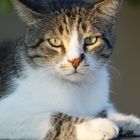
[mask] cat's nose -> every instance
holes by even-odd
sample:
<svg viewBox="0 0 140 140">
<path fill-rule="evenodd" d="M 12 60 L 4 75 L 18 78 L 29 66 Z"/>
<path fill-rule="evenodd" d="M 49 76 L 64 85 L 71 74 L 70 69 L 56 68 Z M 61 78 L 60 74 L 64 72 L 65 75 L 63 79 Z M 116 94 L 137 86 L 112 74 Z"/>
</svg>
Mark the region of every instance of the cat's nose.
<svg viewBox="0 0 140 140">
<path fill-rule="evenodd" d="M 85 57 L 86 56 L 82 53 L 79 58 L 71 59 L 73 60 L 68 60 L 72 65 L 75 69 L 77 69 L 82 61 L 83 61 Z"/>
</svg>

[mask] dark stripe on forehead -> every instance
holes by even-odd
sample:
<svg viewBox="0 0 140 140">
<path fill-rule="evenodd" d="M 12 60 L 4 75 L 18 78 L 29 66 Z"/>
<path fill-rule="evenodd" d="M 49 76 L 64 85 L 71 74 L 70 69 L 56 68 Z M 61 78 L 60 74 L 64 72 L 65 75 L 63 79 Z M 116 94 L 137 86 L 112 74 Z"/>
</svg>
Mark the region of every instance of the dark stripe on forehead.
<svg viewBox="0 0 140 140">
<path fill-rule="evenodd" d="M 77 30 L 79 30 L 81 26 L 83 32 L 85 33 L 87 29 L 87 27 L 86 23 L 83 23 L 87 21 L 83 21 L 82 18 L 79 18 L 77 22 Z"/>
<path fill-rule="evenodd" d="M 68 34 L 69 34 L 68 24 L 66 20 L 66 17 L 63 17 L 63 22 L 65 26 L 65 28 Z"/>
<path fill-rule="evenodd" d="M 62 25 L 61 24 L 58 28 L 59 33 L 62 35 L 63 35 L 64 30 Z"/>
<path fill-rule="evenodd" d="M 77 30 L 78 32 L 82 19 L 80 18 L 78 18 L 77 23 Z"/>
<path fill-rule="evenodd" d="M 87 30 L 87 26 L 84 22 L 81 26 L 83 30 L 83 32 L 86 32 Z"/>
</svg>

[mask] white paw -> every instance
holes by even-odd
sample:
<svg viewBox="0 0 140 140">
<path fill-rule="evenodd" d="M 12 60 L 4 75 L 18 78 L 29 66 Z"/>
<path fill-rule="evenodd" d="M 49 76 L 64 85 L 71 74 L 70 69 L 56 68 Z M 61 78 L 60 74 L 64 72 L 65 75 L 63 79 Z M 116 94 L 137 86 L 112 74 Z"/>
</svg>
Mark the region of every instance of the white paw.
<svg viewBox="0 0 140 140">
<path fill-rule="evenodd" d="M 119 130 L 117 126 L 111 121 L 107 119 L 103 119 L 99 118 L 100 119 L 95 119 L 88 122 L 87 122 L 77 125 L 76 126 L 77 139 L 80 140 L 109 140 L 113 138 L 116 138 L 118 136 Z"/>
<path fill-rule="evenodd" d="M 122 120 L 121 119 L 119 123 L 120 129 L 120 135 L 133 136 L 140 136 L 140 119 L 139 119 L 134 116 L 125 116 Z"/>
</svg>

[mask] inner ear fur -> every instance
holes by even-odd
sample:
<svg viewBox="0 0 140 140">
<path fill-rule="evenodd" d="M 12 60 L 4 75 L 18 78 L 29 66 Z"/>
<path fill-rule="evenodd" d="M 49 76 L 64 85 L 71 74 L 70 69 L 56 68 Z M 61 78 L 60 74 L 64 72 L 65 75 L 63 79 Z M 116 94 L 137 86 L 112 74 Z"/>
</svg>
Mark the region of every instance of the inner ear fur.
<svg viewBox="0 0 140 140">
<path fill-rule="evenodd" d="M 115 17 L 119 11 L 121 7 L 123 0 L 102 0 L 98 1 L 95 5 L 95 9 L 98 10 L 103 14 L 110 16 L 114 16 Z"/>
</svg>

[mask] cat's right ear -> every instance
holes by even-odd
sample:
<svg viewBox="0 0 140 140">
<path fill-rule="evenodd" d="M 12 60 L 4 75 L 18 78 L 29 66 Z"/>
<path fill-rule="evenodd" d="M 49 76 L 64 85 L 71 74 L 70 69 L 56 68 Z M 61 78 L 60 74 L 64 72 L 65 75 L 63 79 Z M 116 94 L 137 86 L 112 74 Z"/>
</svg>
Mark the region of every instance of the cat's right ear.
<svg viewBox="0 0 140 140">
<path fill-rule="evenodd" d="M 26 0 L 11 0 L 14 6 L 18 13 L 18 14 L 24 22 L 28 25 L 29 25 L 33 24 L 42 19 L 41 13 L 40 15 L 38 12 L 37 12 L 33 10 L 32 9 L 29 5 L 28 1 Z"/>
</svg>

